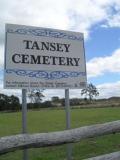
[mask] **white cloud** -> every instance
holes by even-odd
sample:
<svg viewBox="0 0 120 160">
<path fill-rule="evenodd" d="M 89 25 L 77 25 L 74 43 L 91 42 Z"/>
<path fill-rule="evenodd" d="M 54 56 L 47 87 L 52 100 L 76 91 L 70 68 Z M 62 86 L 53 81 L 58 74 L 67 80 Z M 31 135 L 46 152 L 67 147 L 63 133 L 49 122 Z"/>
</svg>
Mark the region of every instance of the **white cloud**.
<svg viewBox="0 0 120 160">
<path fill-rule="evenodd" d="M 120 13 L 116 15 L 115 15 L 109 19 L 108 23 L 105 25 L 108 27 L 120 27 Z"/>
<path fill-rule="evenodd" d="M 108 9 L 108 15 L 106 21 L 106 27 L 120 27 L 120 1 L 118 0 L 114 0 L 114 4 L 113 2 L 114 5 L 109 8 Z"/>
<path fill-rule="evenodd" d="M 89 34 L 92 28 L 92 26 L 97 25 L 95 24 L 100 24 L 101 27 L 120 27 L 120 0 L 87 0 L 82 2 L 82 4 L 79 0 L 75 0 L 76 3 L 73 2 L 73 6 L 71 10 L 72 20 L 70 21 L 72 26 L 76 29 L 74 30 L 80 30 L 84 32 L 87 37 L 89 37 Z"/>
<path fill-rule="evenodd" d="M 1 15 L 4 15 L 2 16 L 1 17 L 1 22 L 3 23 L 7 22 L 8 23 L 16 23 L 20 24 L 33 25 L 51 27 L 49 26 L 57 28 L 66 29 L 68 24 L 68 18 L 66 12 L 68 0 L 65 0 L 63 4 L 63 0 L 59 1 L 51 0 L 52 1 L 46 0 L 37 1 L 31 0 L 26 0 L 22 1 L 16 0 L 12 0 L 12 4 L 11 2 L 7 4 L 8 0 L 4 0 L 4 4 L 2 0 L 0 3 L 1 8 L 5 8 L 1 10 Z"/>
<path fill-rule="evenodd" d="M 99 93 L 100 93 L 99 98 L 108 98 L 114 96 L 114 97 L 117 96 L 119 97 L 120 95 L 120 81 L 118 81 L 114 83 L 106 83 L 98 85 L 97 86 Z"/>
<path fill-rule="evenodd" d="M 90 29 L 91 29 L 91 27 L 97 23 L 102 21 L 107 18 L 107 12 L 105 7 L 107 4 L 107 0 L 104 7 L 103 5 L 102 5 L 95 0 L 95 1 L 90 0 L 82 1 L 82 3 L 78 0 L 74 1 L 72 1 L 70 13 L 71 17 L 70 15 L 71 20 L 70 23 L 71 27 L 72 27 L 76 30 L 78 30 L 84 32 L 87 37 L 88 37 Z"/>
<path fill-rule="evenodd" d="M 94 58 L 87 62 L 87 68 L 88 78 L 92 77 L 96 77 L 104 74 L 108 72 L 120 73 L 120 49 L 117 49 L 116 52 L 115 50 L 111 56 L 101 57 Z"/>
<path fill-rule="evenodd" d="M 58 1 L 54 0 L 39 0 L 41 1 L 33 0 L 20 0 L 22 1 L 16 0 L 9 1 L 7 0 L 1 0 L 0 3 L 0 12 L 1 10 L 0 19 L 1 26 L 0 31 L 0 42 L 2 41 L 3 43 L 4 29 L 4 24 L 7 23 L 15 23 L 19 24 L 32 25 L 44 27 L 50 27 L 62 29 L 73 30 L 82 32 L 86 33 L 85 34 L 86 39 L 89 35 L 90 30 L 92 26 L 100 22 L 101 22 L 105 21 L 103 25 L 110 26 L 119 26 L 120 22 L 119 20 L 120 14 L 119 9 L 120 11 L 120 1 L 118 0 L 86 0 L 81 2 L 80 0 L 62 0 Z M 114 12 L 115 9 L 115 14 Z"/>
</svg>

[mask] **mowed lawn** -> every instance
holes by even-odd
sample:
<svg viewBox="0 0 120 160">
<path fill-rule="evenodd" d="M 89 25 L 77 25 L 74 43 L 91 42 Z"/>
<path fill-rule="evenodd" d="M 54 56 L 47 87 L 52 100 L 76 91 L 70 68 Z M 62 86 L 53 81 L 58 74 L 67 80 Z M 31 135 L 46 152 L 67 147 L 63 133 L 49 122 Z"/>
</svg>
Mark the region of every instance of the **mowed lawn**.
<svg viewBox="0 0 120 160">
<path fill-rule="evenodd" d="M 120 150 L 120 134 L 111 134 L 113 135 L 101 136 L 103 137 L 92 138 L 80 141 L 79 143 L 73 144 L 72 149 L 73 147 L 73 150 L 72 155 L 74 160 L 79 160 L 98 155 L 111 152 L 118 151 Z M 27 118 L 28 132 L 31 133 L 35 133 L 48 132 L 53 131 L 64 130 L 66 125 L 65 118 L 65 111 L 61 109 L 62 110 L 52 109 L 42 109 L 44 110 L 34 111 L 28 111 Z M 120 119 L 120 108 L 99 108 L 97 109 L 72 109 L 71 112 L 71 128 L 74 128 L 98 123 L 102 123 L 111 121 L 118 120 Z M 22 117 L 21 116 L 21 112 L 16 112 L 18 113 L 0 113 L 0 137 L 5 136 L 22 133 L 21 132 L 21 121 Z M 30 149 L 29 152 L 29 160 L 65 160 L 66 158 L 66 145 L 62 145 L 64 146 L 51 147 L 36 149 Z M 22 151 L 15 151 L 17 152 L 10 153 L 0 156 L 0 160 L 22 160 Z"/>
</svg>

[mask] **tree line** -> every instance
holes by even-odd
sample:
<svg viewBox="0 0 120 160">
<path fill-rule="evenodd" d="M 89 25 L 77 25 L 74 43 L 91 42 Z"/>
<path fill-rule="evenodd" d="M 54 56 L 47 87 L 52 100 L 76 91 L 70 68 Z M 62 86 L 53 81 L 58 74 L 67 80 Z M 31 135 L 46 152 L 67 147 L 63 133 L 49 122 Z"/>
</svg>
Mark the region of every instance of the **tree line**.
<svg viewBox="0 0 120 160">
<path fill-rule="evenodd" d="M 27 105 L 28 109 L 32 109 L 47 108 L 57 107 L 61 107 L 65 105 L 65 100 L 64 98 L 60 98 L 57 96 L 52 97 L 50 101 L 42 101 L 45 96 L 44 95 L 44 90 L 39 89 L 36 89 L 28 91 L 27 95 L 29 99 L 29 103 Z M 95 97 L 99 95 L 99 93 L 97 89 L 92 83 L 88 84 L 86 88 L 81 90 L 81 95 L 85 95 L 86 96 L 82 99 L 78 98 L 74 98 L 70 99 L 70 105 L 72 106 L 85 104 L 90 103 L 93 99 Z M 18 97 L 13 95 L 10 96 L 3 94 L 0 93 L 0 111 L 17 111 L 21 110 L 22 106 L 21 107 L 20 101 Z"/>
</svg>

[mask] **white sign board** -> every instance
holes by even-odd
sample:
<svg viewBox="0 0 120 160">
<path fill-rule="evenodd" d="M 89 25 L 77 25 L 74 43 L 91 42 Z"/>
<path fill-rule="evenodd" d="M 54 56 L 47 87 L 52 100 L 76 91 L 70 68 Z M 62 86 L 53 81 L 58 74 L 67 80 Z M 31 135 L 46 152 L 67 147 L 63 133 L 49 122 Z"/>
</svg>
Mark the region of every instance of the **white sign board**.
<svg viewBox="0 0 120 160">
<path fill-rule="evenodd" d="M 5 60 L 4 87 L 7 88 L 47 88 L 82 88 L 86 86 L 86 67 L 85 60 L 84 45 L 84 41 L 83 34 L 81 33 L 52 29 L 35 27 L 19 25 L 7 24 L 6 27 Z"/>
</svg>

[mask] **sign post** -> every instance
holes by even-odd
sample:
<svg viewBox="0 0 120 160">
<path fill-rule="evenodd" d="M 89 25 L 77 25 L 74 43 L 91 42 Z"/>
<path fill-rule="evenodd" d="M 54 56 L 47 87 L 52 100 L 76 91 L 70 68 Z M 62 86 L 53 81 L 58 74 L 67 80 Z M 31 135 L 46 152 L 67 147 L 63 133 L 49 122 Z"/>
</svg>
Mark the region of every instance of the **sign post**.
<svg viewBox="0 0 120 160">
<path fill-rule="evenodd" d="M 27 104 L 26 93 L 26 89 L 22 89 L 22 133 L 25 134 L 27 133 Z M 23 152 L 23 160 L 28 160 L 28 154 L 27 149 L 24 149 Z"/>
<path fill-rule="evenodd" d="M 66 129 L 70 129 L 70 110 L 69 97 L 69 89 L 65 89 L 65 103 L 66 117 Z"/>
<path fill-rule="evenodd" d="M 65 104 L 66 118 L 66 129 L 70 129 L 71 125 L 70 127 L 70 120 L 71 122 L 70 117 L 70 110 L 69 97 L 69 89 L 65 89 Z M 72 145 L 71 144 L 67 144 L 67 160 L 72 160 Z"/>
</svg>

